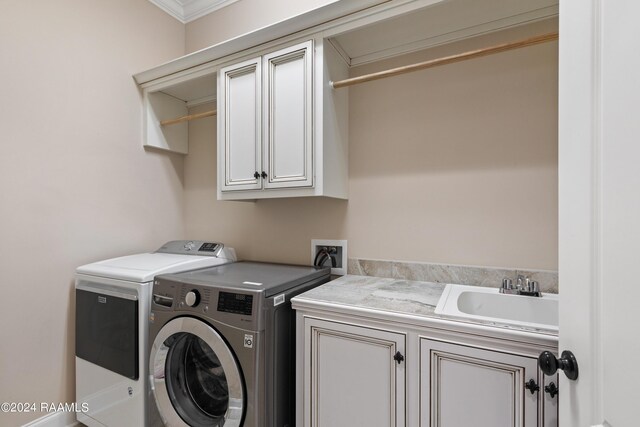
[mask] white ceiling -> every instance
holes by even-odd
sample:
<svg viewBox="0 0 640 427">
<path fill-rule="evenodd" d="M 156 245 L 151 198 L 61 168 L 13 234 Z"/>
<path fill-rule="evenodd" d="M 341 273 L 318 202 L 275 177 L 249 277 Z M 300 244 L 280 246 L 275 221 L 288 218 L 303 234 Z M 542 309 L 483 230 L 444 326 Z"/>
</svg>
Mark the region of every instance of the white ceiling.
<svg viewBox="0 0 640 427">
<path fill-rule="evenodd" d="M 235 2 L 239 0 L 148 0 L 152 3 L 183 23 L 187 23 L 217 10 Z"/>
</svg>

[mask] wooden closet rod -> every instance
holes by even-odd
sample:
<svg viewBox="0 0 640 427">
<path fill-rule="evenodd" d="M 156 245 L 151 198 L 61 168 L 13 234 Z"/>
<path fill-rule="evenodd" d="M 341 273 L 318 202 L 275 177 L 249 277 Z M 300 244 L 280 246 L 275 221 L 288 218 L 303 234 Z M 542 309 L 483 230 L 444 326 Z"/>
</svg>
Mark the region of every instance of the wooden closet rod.
<svg viewBox="0 0 640 427">
<path fill-rule="evenodd" d="M 213 116 L 217 114 L 217 110 L 213 110 L 200 113 L 188 115 L 173 119 L 168 119 L 160 121 L 160 125 L 163 126 L 171 125 L 180 123 L 196 119 Z"/>
<path fill-rule="evenodd" d="M 558 39 L 558 33 L 554 32 L 521 40 L 479 49 L 463 53 L 400 67 L 370 74 L 338 81 L 331 83 L 333 88 L 337 89 L 371 81 L 403 74 L 425 69 L 489 55 L 506 51 L 548 42 L 553 41 Z"/>
</svg>

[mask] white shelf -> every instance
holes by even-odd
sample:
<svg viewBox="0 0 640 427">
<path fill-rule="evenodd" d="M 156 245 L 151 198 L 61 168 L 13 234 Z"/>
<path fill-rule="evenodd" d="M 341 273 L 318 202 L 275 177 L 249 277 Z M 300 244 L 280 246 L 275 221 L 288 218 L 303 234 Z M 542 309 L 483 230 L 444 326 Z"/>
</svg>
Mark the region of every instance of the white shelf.
<svg viewBox="0 0 640 427">
<path fill-rule="evenodd" d="M 145 146 L 186 154 L 188 150 L 188 124 L 161 127 L 158 121 L 186 115 L 190 107 L 216 101 L 216 74 L 223 66 L 292 44 L 311 39 L 328 41 L 342 57 L 348 68 L 430 48 L 436 46 L 557 17 L 558 13 L 558 0 L 438 0 L 356 0 L 347 2 L 337 1 L 297 16 L 185 56 L 133 76 L 142 89 L 145 105 Z M 318 88 L 317 93 L 326 92 L 326 88 Z M 325 94 L 325 99 L 331 99 L 334 95 Z"/>
<path fill-rule="evenodd" d="M 426 49 L 444 44 L 554 17 L 558 15 L 558 0 L 515 0 L 506 2 L 499 0 L 458 0 L 439 3 L 358 28 L 332 37 L 331 41 L 344 56 L 352 67 Z"/>
<path fill-rule="evenodd" d="M 334 0 L 333 2 L 274 24 L 192 53 L 136 74 L 133 77 L 140 86 L 152 81 L 214 61 L 218 60 L 232 54 L 311 28 L 380 3 L 385 3 L 385 0 L 352 0 L 346 1 Z"/>
</svg>

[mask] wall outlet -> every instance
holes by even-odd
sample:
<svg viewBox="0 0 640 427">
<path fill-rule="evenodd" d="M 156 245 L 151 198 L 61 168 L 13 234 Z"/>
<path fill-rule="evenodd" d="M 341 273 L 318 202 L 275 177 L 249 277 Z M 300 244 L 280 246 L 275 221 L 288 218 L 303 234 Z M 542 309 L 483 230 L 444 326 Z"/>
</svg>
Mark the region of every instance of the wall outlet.
<svg viewBox="0 0 640 427">
<path fill-rule="evenodd" d="M 329 250 L 334 252 L 333 256 L 336 261 L 336 267 L 332 267 L 331 272 L 332 275 L 347 275 L 347 240 L 312 239 L 311 244 L 311 263 L 313 264 L 317 255 L 322 249 L 326 248 Z M 330 259 L 326 259 L 323 265 L 328 266 L 332 265 Z"/>
</svg>

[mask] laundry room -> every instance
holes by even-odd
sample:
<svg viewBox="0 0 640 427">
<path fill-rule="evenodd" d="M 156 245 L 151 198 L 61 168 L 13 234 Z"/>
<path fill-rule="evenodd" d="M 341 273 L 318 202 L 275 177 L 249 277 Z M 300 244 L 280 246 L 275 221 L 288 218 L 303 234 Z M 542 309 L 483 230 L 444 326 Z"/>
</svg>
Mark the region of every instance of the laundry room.
<svg viewBox="0 0 640 427">
<path fill-rule="evenodd" d="M 640 214 L 633 195 L 640 181 L 631 159 L 640 154 L 630 140 L 639 125 L 617 111 L 640 91 L 621 70 L 636 64 L 618 49 L 638 47 L 633 36 L 611 31 L 632 12 L 621 6 L 605 15 L 576 1 L 536 0 L 303 0 L 210 0 L 5 1 L 0 19 L 2 169 L 0 214 L 4 305 L 0 351 L 0 426 L 206 426 L 249 427 L 434 426 L 451 427 L 629 425 L 634 390 L 603 347 L 634 352 L 638 344 L 619 338 L 639 291 L 628 286 L 640 240 L 632 219 Z M 610 291 L 603 277 L 625 284 L 623 291 Z M 585 410 L 583 401 L 598 402 L 597 409 Z"/>
</svg>

